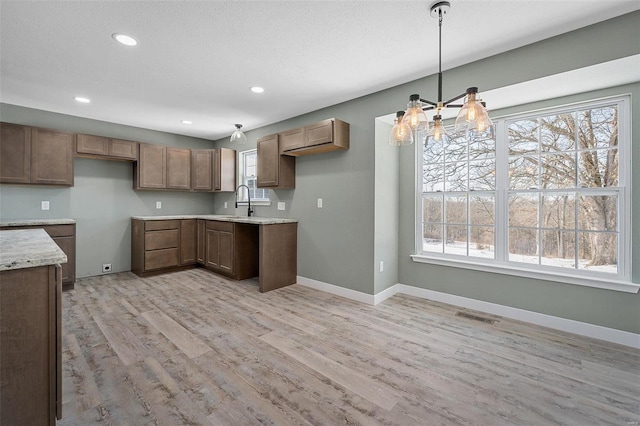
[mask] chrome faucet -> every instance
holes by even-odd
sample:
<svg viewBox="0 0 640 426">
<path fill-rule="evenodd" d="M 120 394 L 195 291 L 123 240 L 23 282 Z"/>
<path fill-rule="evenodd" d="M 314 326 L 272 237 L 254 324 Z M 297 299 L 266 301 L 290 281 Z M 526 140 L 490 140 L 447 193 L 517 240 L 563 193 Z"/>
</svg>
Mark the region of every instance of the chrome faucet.
<svg viewBox="0 0 640 426">
<path fill-rule="evenodd" d="M 236 194 L 235 207 L 237 210 L 238 206 L 238 191 L 239 191 L 241 187 L 243 187 L 247 188 L 248 202 L 248 217 L 251 217 L 253 210 L 251 207 L 250 188 L 246 185 L 242 184 L 242 185 L 237 186 L 235 196 Z"/>
</svg>

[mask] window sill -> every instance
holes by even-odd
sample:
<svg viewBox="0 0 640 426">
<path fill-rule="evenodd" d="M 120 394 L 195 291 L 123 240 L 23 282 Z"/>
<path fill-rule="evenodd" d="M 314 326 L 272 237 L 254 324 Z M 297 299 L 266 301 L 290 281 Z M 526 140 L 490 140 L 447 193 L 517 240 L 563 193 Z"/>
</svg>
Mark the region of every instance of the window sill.
<svg viewBox="0 0 640 426">
<path fill-rule="evenodd" d="M 252 206 L 269 206 L 271 205 L 271 201 L 256 201 L 252 200 L 251 203 Z M 248 202 L 246 201 L 239 201 L 237 202 L 240 207 L 240 205 L 244 206 L 248 205 Z"/>
<path fill-rule="evenodd" d="M 543 271 L 534 270 L 530 268 L 522 267 L 482 263 L 479 261 L 454 259 L 423 255 L 410 255 L 414 262 L 431 264 L 454 267 L 515 276 L 577 285 L 597 288 L 630 293 L 637 293 L 640 289 L 640 284 L 619 280 L 603 278 L 595 278 L 572 275 L 567 273 L 554 273 Z"/>
</svg>

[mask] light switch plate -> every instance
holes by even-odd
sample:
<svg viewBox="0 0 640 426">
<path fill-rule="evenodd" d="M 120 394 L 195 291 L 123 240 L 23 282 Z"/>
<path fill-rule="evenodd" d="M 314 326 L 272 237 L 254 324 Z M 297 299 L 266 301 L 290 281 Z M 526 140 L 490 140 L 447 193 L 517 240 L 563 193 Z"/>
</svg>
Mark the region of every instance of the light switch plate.
<svg viewBox="0 0 640 426">
<path fill-rule="evenodd" d="M 50 210 L 50 202 L 48 201 L 41 201 L 41 210 Z"/>
<path fill-rule="evenodd" d="M 322 198 L 318 198 L 317 201 L 317 208 L 322 208 L 323 206 L 323 200 Z"/>
<path fill-rule="evenodd" d="M 284 202 L 278 202 L 277 209 L 280 210 L 285 210 L 286 206 L 286 203 Z"/>
<path fill-rule="evenodd" d="M 228 207 L 228 202 L 225 201 L 224 204 L 224 208 L 227 209 Z"/>
<path fill-rule="evenodd" d="M 161 209 L 162 207 L 162 202 L 160 201 L 156 201 L 156 209 Z"/>
</svg>

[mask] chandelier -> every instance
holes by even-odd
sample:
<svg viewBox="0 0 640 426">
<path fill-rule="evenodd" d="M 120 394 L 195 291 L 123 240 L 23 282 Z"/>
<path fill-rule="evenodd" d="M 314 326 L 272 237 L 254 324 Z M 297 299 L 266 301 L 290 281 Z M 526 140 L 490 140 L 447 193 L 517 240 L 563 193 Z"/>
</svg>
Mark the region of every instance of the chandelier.
<svg viewBox="0 0 640 426">
<path fill-rule="evenodd" d="M 445 108 L 460 108 L 455 124 L 455 132 L 460 134 L 464 133 L 468 140 L 485 139 L 495 139 L 495 128 L 485 108 L 485 104 L 478 96 L 478 87 L 469 87 L 465 92 L 446 101 L 442 101 L 442 27 L 443 17 L 450 8 L 450 1 L 437 1 L 430 6 L 430 16 L 439 20 L 439 39 L 438 98 L 437 102 L 422 99 L 419 94 L 411 94 L 406 111 L 398 111 L 389 138 L 389 144 L 395 146 L 411 145 L 415 139 L 425 143 L 435 142 L 444 143 L 448 142 L 450 137 L 444 127 L 440 112 Z M 429 110 L 436 110 L 431 126 L 425 112 Z M 463 104 L 454 104 L 454 102 L 464 98 Z"/>
</svg>

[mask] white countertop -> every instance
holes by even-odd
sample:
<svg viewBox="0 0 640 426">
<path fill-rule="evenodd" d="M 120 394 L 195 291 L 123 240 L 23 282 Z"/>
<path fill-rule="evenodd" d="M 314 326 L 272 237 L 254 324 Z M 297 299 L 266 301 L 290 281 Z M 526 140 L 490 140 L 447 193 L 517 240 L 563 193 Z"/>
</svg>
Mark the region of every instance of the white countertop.
<svg viewBox="0 0 640 426">
<path fill-rule="evenodd" d="M 58 225 L 70 224 L 74 224 L 77 222 L 73 219 L 61 218 L 63 219 L 14 219 L 4 220 L 0 221 L 0 227 L 7 227 L 30 226 Z"/>
<path fill-rule="evenodd" d="M 26 229 L 22 230 L 6 230 L 0 231 L 0 271 L 19 269 L 41 266 L 60 264 L 67 262 L 67 256 L 43 229 Z"/>
<path fill-rule="evenodd" d="M 168 220 L 191 219 L 198 219 L 222 221 L 261 225 L 279 224 L 290 223 L 297 223 L 298 219 L 278 218 L 271 218 L 251 216 L 251 217 L 244 216 L 224 215 L 171 215 L 169 216 L 132 216 L 132 219 L 143 220 Z"/>
</svg>

